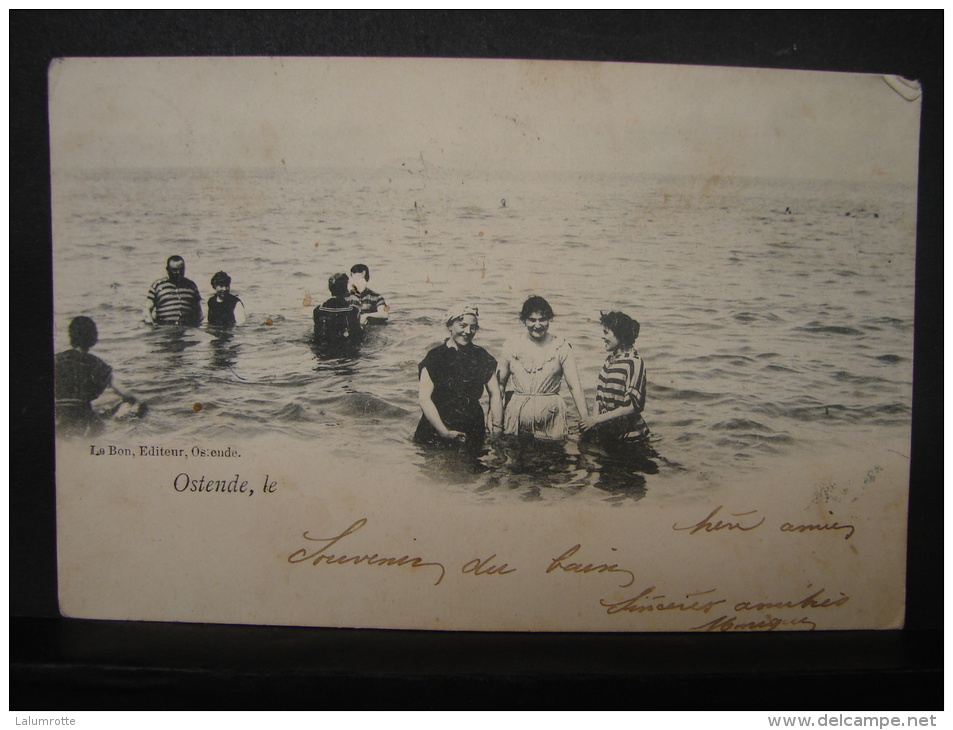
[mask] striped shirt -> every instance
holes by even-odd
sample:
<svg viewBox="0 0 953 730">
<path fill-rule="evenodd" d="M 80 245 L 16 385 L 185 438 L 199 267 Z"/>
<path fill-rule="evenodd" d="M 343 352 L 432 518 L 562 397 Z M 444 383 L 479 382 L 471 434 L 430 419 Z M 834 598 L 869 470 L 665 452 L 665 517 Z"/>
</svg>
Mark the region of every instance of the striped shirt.
<svg viewBox="0 0 953 730">
<path fill-rule="evenodd" d="M 599 376 L 596 397 L 597 410 L 600 414 L 631 405 L 636 412 L 609 422 L 613 431 L 618 433 L 619 440 L 643 440 L 649 436 L 649 430 L 641 415 L 645 404 L 646 388 L 646 373 L 643 361 L 636 351 L 633 349 L 611 354 L 605 362 Z"/>
<path fill-rule="evenodd" d="M 178 285 L 166 278 L 158 280 L 152 284 L 147 295 L 150 309 L 154 309 L 154 321 L 158 324 L 173 324 L 191 326 L 197 326 L 202 322 L 201 299 L 196 284 L 187 278 L 183 278 Z"/>
<path fill-rule="evenodd" d="M 352 289 L 349 299 L 354 303 L 360 305 L 360 312 L 362 315 L 373 314 L 385 308 L 386 304 L 384 297 L 368 288 L 365 288 L 364 292 L 358 293 Z"/>
</svg>

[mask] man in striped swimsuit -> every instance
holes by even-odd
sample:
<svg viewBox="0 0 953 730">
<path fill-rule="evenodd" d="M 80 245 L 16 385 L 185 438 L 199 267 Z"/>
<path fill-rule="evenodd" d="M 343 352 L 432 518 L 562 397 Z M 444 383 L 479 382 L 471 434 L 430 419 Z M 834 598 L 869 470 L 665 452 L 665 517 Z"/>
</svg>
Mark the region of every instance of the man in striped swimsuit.
<svg viewBox="0 0 953 730">
<path fill-rule="evenodd" d="M 147 295 L 149 303 L 148 312 L 150 320 L 157 324 L 170 325 L 199 326 L 202 321 L 201 296 L 195 283 L 185 277 L 185 262 L 181 256 L 173 256 L 168 259 L 166 268 L 168 276 L 153 283 Z"/>
<path fill-rule="evenodd" d="M 593 437 L 604 446 L 608 447 L 626 444 L 646 444 L 649 436 L 649 430 L 641 414 L 645 404 L 646 386 L 646 376 L 644 363 L 633 346 L 639 332 L 639 323 L 619 311 L 602 314 L 603 340 L 606 350 L 610 353 L 603 366 L 597 387 L 596 402 L 597 414 L 583 421 L 583 428 L 587 436 Z"/>
</svg>

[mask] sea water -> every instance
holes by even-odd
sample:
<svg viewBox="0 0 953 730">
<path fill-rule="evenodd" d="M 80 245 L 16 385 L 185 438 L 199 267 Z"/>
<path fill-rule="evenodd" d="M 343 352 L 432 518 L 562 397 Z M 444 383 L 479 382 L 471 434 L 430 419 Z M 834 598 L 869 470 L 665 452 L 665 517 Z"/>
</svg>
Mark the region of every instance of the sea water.
<svg viewBox="0 0 953 730">
<path fill-rule="evenodd" d="M 584 499 L 633 504 L 652 490 L 706 490 L 740 473 L 769 472 L 783 459 L 859 442 L 903 443 L 909 434 L 911 408 L 916 188 L 892 183 L 560 173 L 473 173 L 403 165 L 379 170 L 115 169 L 63 173 L 53 177 L 55 351 L 68 348 L 66 329 L 72 316 L 93 316 L 101 337 L 93 352 L 113 366 L 116 382 L 150 404 L 146 417 L 111 420 L 107 437 L 117 443 L 197 443 L 224 448 L 278 433 L 314 453 L 317 470 L 324 453 L 363 459 L 381 474 L 408 465 L 435 488 L 459 490 L 480 501 Z M 660 458 L 638 468 L 579 452 L 575 439 L 557 451 L 495 448 L 474 465 L 427 453 L 410 440 L 419 417 L 417 363 L 446 336 L 441 316 L 460 299 L 479 306 L 481 329 L 475 342 L 497 356 L 504 340 L 523 331 L 517 313 L 529 294 L 546 296 L 556 312 L 550 331 L 571 341 L 591 409 L 604 353 L 599 311 L 622 310 L 642 323 L 637 348 L 649 372 L 645 416 Z M 185 257 L 187 273 L 207 300 L 213 273 L 227 271 L 248 315 L 248 323 L 228 331 L 155 327 L 143 321 L 147 291 L 173 253 Z M 359 353 L 328 359 L 311 344 L 312 309 L 328 297 L 327 278 L 357 263 L 370 266 L 370 285 L 392 307 L 387 325 L 370 328 Z M 564 386 L 574 436 L 578 433 L 574 407 Z"/>
</svg>

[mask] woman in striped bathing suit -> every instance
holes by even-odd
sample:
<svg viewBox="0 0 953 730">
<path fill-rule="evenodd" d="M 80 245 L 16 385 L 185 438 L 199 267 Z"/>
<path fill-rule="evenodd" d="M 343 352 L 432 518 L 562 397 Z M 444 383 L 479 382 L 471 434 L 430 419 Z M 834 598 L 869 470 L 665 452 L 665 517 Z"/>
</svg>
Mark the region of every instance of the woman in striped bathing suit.
<svg viewBox="0 0 953 730">
<path fill-rule="evenodd" d="M 608 356 L 599 375 L 596 396 L 596 414 L 583 420 L 584 437 L 606 448 L 617 448 L 627 446 L 637 446 L 648 448 L 649 429 L 642 417 L 646 394 L 646 376 L 644 364 L 634 347 L 640 328 L 639 323 L 621 312 L 601 313 L 600 319 L 603 329 L 603 340 Z"/>
</svg>

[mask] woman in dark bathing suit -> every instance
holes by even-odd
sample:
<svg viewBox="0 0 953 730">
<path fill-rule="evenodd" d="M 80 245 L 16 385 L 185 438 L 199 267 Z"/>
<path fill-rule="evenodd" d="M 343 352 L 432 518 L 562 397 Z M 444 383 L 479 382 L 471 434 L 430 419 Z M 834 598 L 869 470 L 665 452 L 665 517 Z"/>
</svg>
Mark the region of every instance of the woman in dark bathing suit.
<svg viewBox="0 0 953 730">
<path fill-rule="evenodd" d="M 486 435 L 486 422 L 481 402 L 484 390 L 488 393 L 492 436 L 498 436 L 502 431 L 502 401 L 498 380 L 496 376 L 497 361 L 482 348 L 472 342 L 479 328 L 477 308 L 469 305 L 459 305 L 449 311 L 444 319 L 449 335 L 444 344 L 432 349 L 419 365 L 419 400 L 423 414 L 419 422 L 414 438 L 417 443 L 462 448 L 471 452 L 478 452 L 483 446 Z"/>
</svg>

